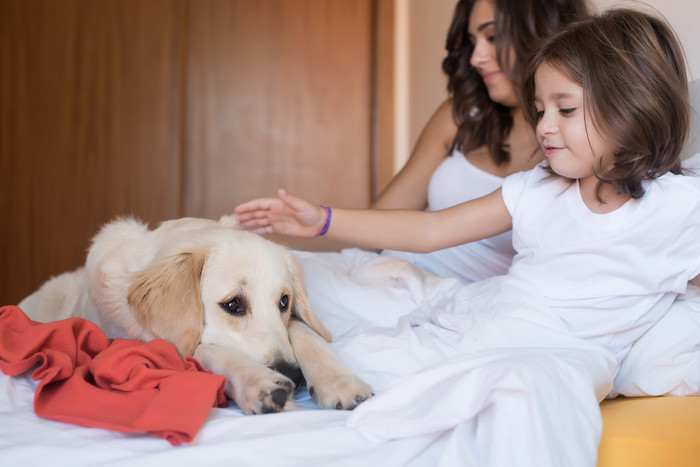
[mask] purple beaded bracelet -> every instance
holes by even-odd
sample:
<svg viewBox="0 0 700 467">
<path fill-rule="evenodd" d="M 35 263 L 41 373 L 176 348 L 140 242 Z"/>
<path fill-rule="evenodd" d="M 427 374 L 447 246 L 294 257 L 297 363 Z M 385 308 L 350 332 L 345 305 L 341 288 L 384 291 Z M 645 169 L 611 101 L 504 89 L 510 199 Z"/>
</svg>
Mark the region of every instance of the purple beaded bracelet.
<svg viewBox="0 0 700 467">
<path fill-rule="evenodd" d="M 326 214 L 323 226 L 315 236 L 315 238 L 322 236 L 326 234 L 330 226 L 332 214 L 332 211 L 330 207 L 324 205 L 320 205 L 325 211 Z"/>
</svg>

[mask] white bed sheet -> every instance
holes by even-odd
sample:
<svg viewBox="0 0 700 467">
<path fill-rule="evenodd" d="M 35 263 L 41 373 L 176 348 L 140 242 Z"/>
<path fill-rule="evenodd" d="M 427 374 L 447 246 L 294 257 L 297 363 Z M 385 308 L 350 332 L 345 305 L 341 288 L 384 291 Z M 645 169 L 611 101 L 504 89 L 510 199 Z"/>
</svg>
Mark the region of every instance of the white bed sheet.
<svg viewBox="0 0 700 467">
<path fill-rule="evenodd" d="M 299 411 L 244 417 L 236 407 L 213 410 L 194 442 L 173 448 L 166 440 L 147 435 L 127 435 L 39 419 L 33 412 L 32 400 L 36 383 L 26 374 L 16 379 L 0 374 L 0 465 L 145 465 L 149 464 L 176 465 L 363 466 L 442 466 L 467 465 L 510 466 L 594 466 L 602 427 L 598 403 L 613 389 L 614 359 L 609 353 L 572 336 L 563 325 L 524 284 L 502 277 L 467 286 L 454 279 L 438 278 L 400 260 L 350 248 L 340 253 L 296 253 L 307 275 L 307 285 L 313 308 L 335 337 L 334 346 L 341 359 L 374 388 L 377 396 L 351 412 L 317 409 L 304 389 L 295 397 Z"/>
</svg>

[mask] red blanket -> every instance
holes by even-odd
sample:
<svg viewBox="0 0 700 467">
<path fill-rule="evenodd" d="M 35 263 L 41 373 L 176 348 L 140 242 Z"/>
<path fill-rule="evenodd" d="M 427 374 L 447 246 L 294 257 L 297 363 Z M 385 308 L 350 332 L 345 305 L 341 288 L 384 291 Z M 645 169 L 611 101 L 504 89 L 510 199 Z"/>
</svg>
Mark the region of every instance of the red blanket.
<svg viewBox="0 0 700 467">
<path fill-rule="evenodd" d="M 146 432 L 165 438 L 174 445 L 191 441 L 200 429 L 212 407 L 225 407 L 227 403 L 224 393 L 225 377 L 207 372 L 193 357 L 180 358 L 174 345 L 162 340 L 147 342 L 122 339 L 108 339 L 95 323 L 79 318 L 74 318 L 48 323 L 33 322 L 16 306 L 0 307 L 0 368 L 5 374 L 16 376 L 38 365 L 31 376 L 35 380 L 41 380 L 36 391 L 34 403 L 36 414 L 42 417 L 84 426 L 114 430 L 123 433 Z"/>
</svg>

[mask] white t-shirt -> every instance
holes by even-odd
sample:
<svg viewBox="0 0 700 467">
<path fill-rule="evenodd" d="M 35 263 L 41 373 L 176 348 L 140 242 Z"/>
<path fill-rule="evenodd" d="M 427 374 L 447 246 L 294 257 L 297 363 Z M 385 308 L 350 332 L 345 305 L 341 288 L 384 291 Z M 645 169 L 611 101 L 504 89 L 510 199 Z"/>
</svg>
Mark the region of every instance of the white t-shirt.
<svg viewBox="0 0 700 467">
<path fill-rule="evenodd" d="M 506 273 L 510 265 L 515 252 L 512 246 L 511 232 L 507 232 L 494 237 L 425 254 L 392 251 L 386 249 L 383 254 L 397 256 L 411 262 L 422 269 L 440 276 L 455 277 L 467 283 Z M 428 209 L 432 211 L 444 209 L 488 194 L 499 188 L 503 182 L 503 178 L 484 171 L 471 164 L 460 150 L 454 150 L 451 155 L 445 158 L 432 174 L 428 190 Z"/>
<path fill-rule="evenodd" d="M 549 174 L 540 165 L 531 171 L 515 174 L 506 178 L 502 186 L 503 199 L 513 218 L 513 243 L 517 253 L 508 274 L 530 281 L 539 289 L 573 332 L 610 350 L 621 360 L 634 342 L 666 312 L 676 295 L 685 291 L 688 281 L 700 273 L 700 177 L 668 174 L 644 184 L 645 194 L 640 200 L 630 200 L 613 212 L 602 214 L 592 213 L 582 200 L 578 183 L 571 184 L 559 177 L 547 178 Z"/>
</svg>

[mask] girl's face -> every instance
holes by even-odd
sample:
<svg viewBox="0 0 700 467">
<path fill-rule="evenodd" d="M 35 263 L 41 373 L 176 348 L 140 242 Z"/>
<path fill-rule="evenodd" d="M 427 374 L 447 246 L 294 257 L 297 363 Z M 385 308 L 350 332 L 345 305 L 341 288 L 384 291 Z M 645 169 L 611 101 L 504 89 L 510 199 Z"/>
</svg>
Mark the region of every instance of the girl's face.
<svg viewBox="0 0 700 467">
<path fill-rule="evenodd" d="M 582 180 L 594 176 L 594 168 L 605 167 L 612 159 L 613 150 L 600 134 L 590 119 L 589 112 L 585 111 L 583 91 L 582 87 L 571 81 L 564 74 L 544 63 L 535 73 L 535 103 L 538 120 L 536 127 L 536 134 L 552 169 L 558 174 L 569 178 Z"/>
<path fill-rule="evenodd" d="M 508 107 L 515 107 L 519 105 L 518 99 L 511 83 L 507 76 L 502 71 L 497 60 L 497 53 L 495 45 L 495 12 L 494 7 L 490 0 L 477 0 L 474 4 L 470 13 L 468 28 L 469 37 L 474 48 L 469 61 L 481 76 L 487 88 L 491 100 Z"/>
</svg>

